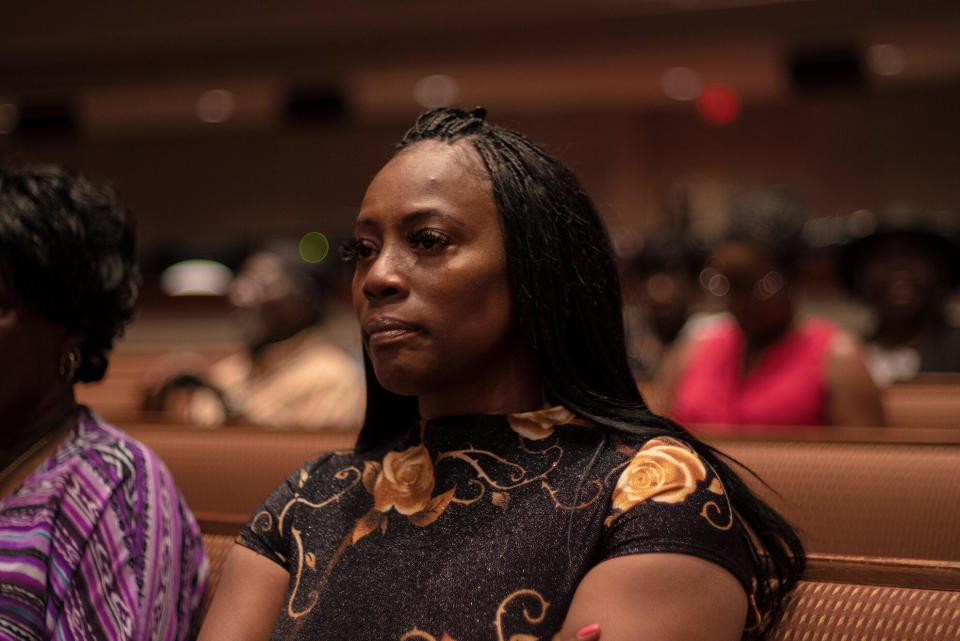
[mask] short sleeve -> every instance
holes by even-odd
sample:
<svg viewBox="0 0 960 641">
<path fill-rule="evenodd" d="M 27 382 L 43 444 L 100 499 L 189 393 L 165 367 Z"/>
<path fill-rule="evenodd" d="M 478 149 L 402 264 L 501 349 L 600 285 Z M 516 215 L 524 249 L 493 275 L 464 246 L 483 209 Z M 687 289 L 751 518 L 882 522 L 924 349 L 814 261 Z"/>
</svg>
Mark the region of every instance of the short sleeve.
<svg viewBox="0 0 960 641">
<path fill-rule="evenodd" d="M 604 521 L 600 561 L 638 553 L 680 553 L 700 557 L 724 567 L 738 579 L 749 595 L 752 588 L 753 569 L 748 539 L 730 504 L 724 487 L 712 468 L 687 444 L 667 436 L 649 440 L 635 453 L 622 472 L 613 491 L 609 511 Z"/>
<path fill-rule="evenodd" d="M 290 527 L 284 527 L 284 521 L 288 516 L 290 506 L 301 495 L 304 485 L 308 479 L 310 469 L 319 465 L 326 461 L 330 455 L 326 455 L 321 458 L 305 464 L 296 470 L 269 495 L 264 502 L 253 514 L 237 538 L 237 543 L 273 561 L 285 569 L 290 571 Z"/>
</svg>

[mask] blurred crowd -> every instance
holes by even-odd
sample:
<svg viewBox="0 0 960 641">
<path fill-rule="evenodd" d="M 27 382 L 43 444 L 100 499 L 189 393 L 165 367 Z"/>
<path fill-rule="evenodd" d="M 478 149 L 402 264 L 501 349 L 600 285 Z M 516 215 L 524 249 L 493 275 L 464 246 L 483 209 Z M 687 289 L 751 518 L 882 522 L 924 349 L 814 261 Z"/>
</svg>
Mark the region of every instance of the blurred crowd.
<svg viewBox="0 0 960 641">
<path fill-rule="evenodd" d="M 935 373 L 960 372 L 960 329 L 948 309 L 951 294 L 960 280 L 960 247 L 950 219 L 921 213 L 859 211 L 851 215 L 809 219 L 800 198 L 781 190 L 747 193 L 733 201 L 727 227 L 716 239 L 699 242 L 679 229 L 655 230 L 648 234 L 642 249 L 623 263 L 625 314 L 632 365 L 654 408 L 683 423 L 782 425 L 883 425 L 880 391 L 893 384 L 918 380 Z M 832 282 L 842 296 L 867 314 L 856 315 L 811 313 L 810 290 L 822 298 Z M 810 283 L 811 265 L 827 265 L 832 273 L 827 283 Z"/>
<path fill-rule="evenodd" d="M 933 373 L 960 373 L 960 327 L 949 311 L 950 296 L 960 281 L 960 246 L 949 220 L 921 213 L 886 212 L 810 218 L 800 197 L 783 190 L 748 192 L 732 200 L 726 229 L 707 241 L 678 226 L 647 231 L 641 249 L 622 261 L 621 274 L 629 352 L 634 373 L 653 409 L 682 423 L 698 425 L 884 425 L 881 391 L 890 385 L 923 379 Z M 318 430 L 343 430 L 361 424 L 365 393 L 358 337 L 346 294 L 351 274 L 333 259 L 319 265 L 301 260 L 295 241 L 275 242 L 249 254 L 226 293 L 245 346 L 209 367 L 185 359 L 167 359 L 147 387 L 142 407 L 186 423 L 208 427 L 243 424 Z M 847 303 L 824 312 L 809 301 L 834 295 Z M 823 265 L 831 271 L 823 283 Z"/>
</svg>

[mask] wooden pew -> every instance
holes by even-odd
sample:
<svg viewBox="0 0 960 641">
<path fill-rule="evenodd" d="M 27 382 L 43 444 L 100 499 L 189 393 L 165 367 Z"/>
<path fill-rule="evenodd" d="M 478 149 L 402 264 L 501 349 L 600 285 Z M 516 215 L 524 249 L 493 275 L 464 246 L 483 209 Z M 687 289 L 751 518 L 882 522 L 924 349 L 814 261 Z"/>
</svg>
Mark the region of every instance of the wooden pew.
<svg viewBox="0 0 960 641">
<path fill-rule="evenodd" d="M 753 470 L 780 495 L 745 475 L 747 482 L 793 523 L 800 531 L 808 550 L 815 553 L 960 561 L 960 443 L 900 443 L 878 442 L 798 441 L 789 442 L 737 440 L 714 440 L 710 443 Z"/>
<path fill-rule="evenodd" d="M 231 525 L 236 533 L 269 493 L 305 462 L 313 459 L 325 452 L 352 448 L 357 432 L 330 433 L 233 427 L 214 429 L 206 429 L 159 423 L 147 424 L 124 424 L 123 428 L 158 454 L 171 471 L 182 493 L 198 520 Z"/>
<path fill-rule="evenodd" d="M 882 403 L 887 424 L 893 426 L 903 426 L 919 428 L 942 427 L 960 429 L 960 383 L 905 383 L 891 386 L 883 390 Z"/>
</svg>

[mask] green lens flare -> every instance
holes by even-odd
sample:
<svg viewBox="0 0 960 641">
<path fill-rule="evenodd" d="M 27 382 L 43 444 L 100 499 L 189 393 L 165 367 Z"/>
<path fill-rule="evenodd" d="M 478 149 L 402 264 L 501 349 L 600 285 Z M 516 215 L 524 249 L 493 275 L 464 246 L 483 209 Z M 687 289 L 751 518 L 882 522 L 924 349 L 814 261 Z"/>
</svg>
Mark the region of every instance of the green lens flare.
<svg viewBox="0 0 960 641">
<path fill-rule="evenodd" d="M 329 241 L 321 232 L 308 232 L 300 239 L 299 246 L 299 254 L 304 261 L 311 263 L 318 263 L 324 260 L 327 256 L 329 252 Z"/>
</svg>

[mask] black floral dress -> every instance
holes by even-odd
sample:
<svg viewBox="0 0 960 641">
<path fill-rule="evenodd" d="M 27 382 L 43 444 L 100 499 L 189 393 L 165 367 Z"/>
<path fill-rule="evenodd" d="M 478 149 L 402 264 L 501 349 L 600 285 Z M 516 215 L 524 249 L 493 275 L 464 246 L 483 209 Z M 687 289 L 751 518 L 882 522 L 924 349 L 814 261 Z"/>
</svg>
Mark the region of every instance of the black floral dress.
<svg viewBox="0 0 960 641">
<path fill-rule="evenodd" d="M 559 631 L 578 583 L 590 569 L 605 559 L 646 552 L 684 553 L 704 558 L 729 570 L 749 593 L 752 576 L 747 539 L 713 470 L 686 444 L 664 436 L 648 441 L 600 428 L 577 418 L 561 407 L 522 414 L 451 417 L 423 422 L 374 452 L 333 452 L 303 466 L 271 494 L 240 535 L 240 543 L 280 564 L 291 573 L 288 591 L 272 639 L 468 641 L 472 639 L 550 641 Z"/>
</svg>

